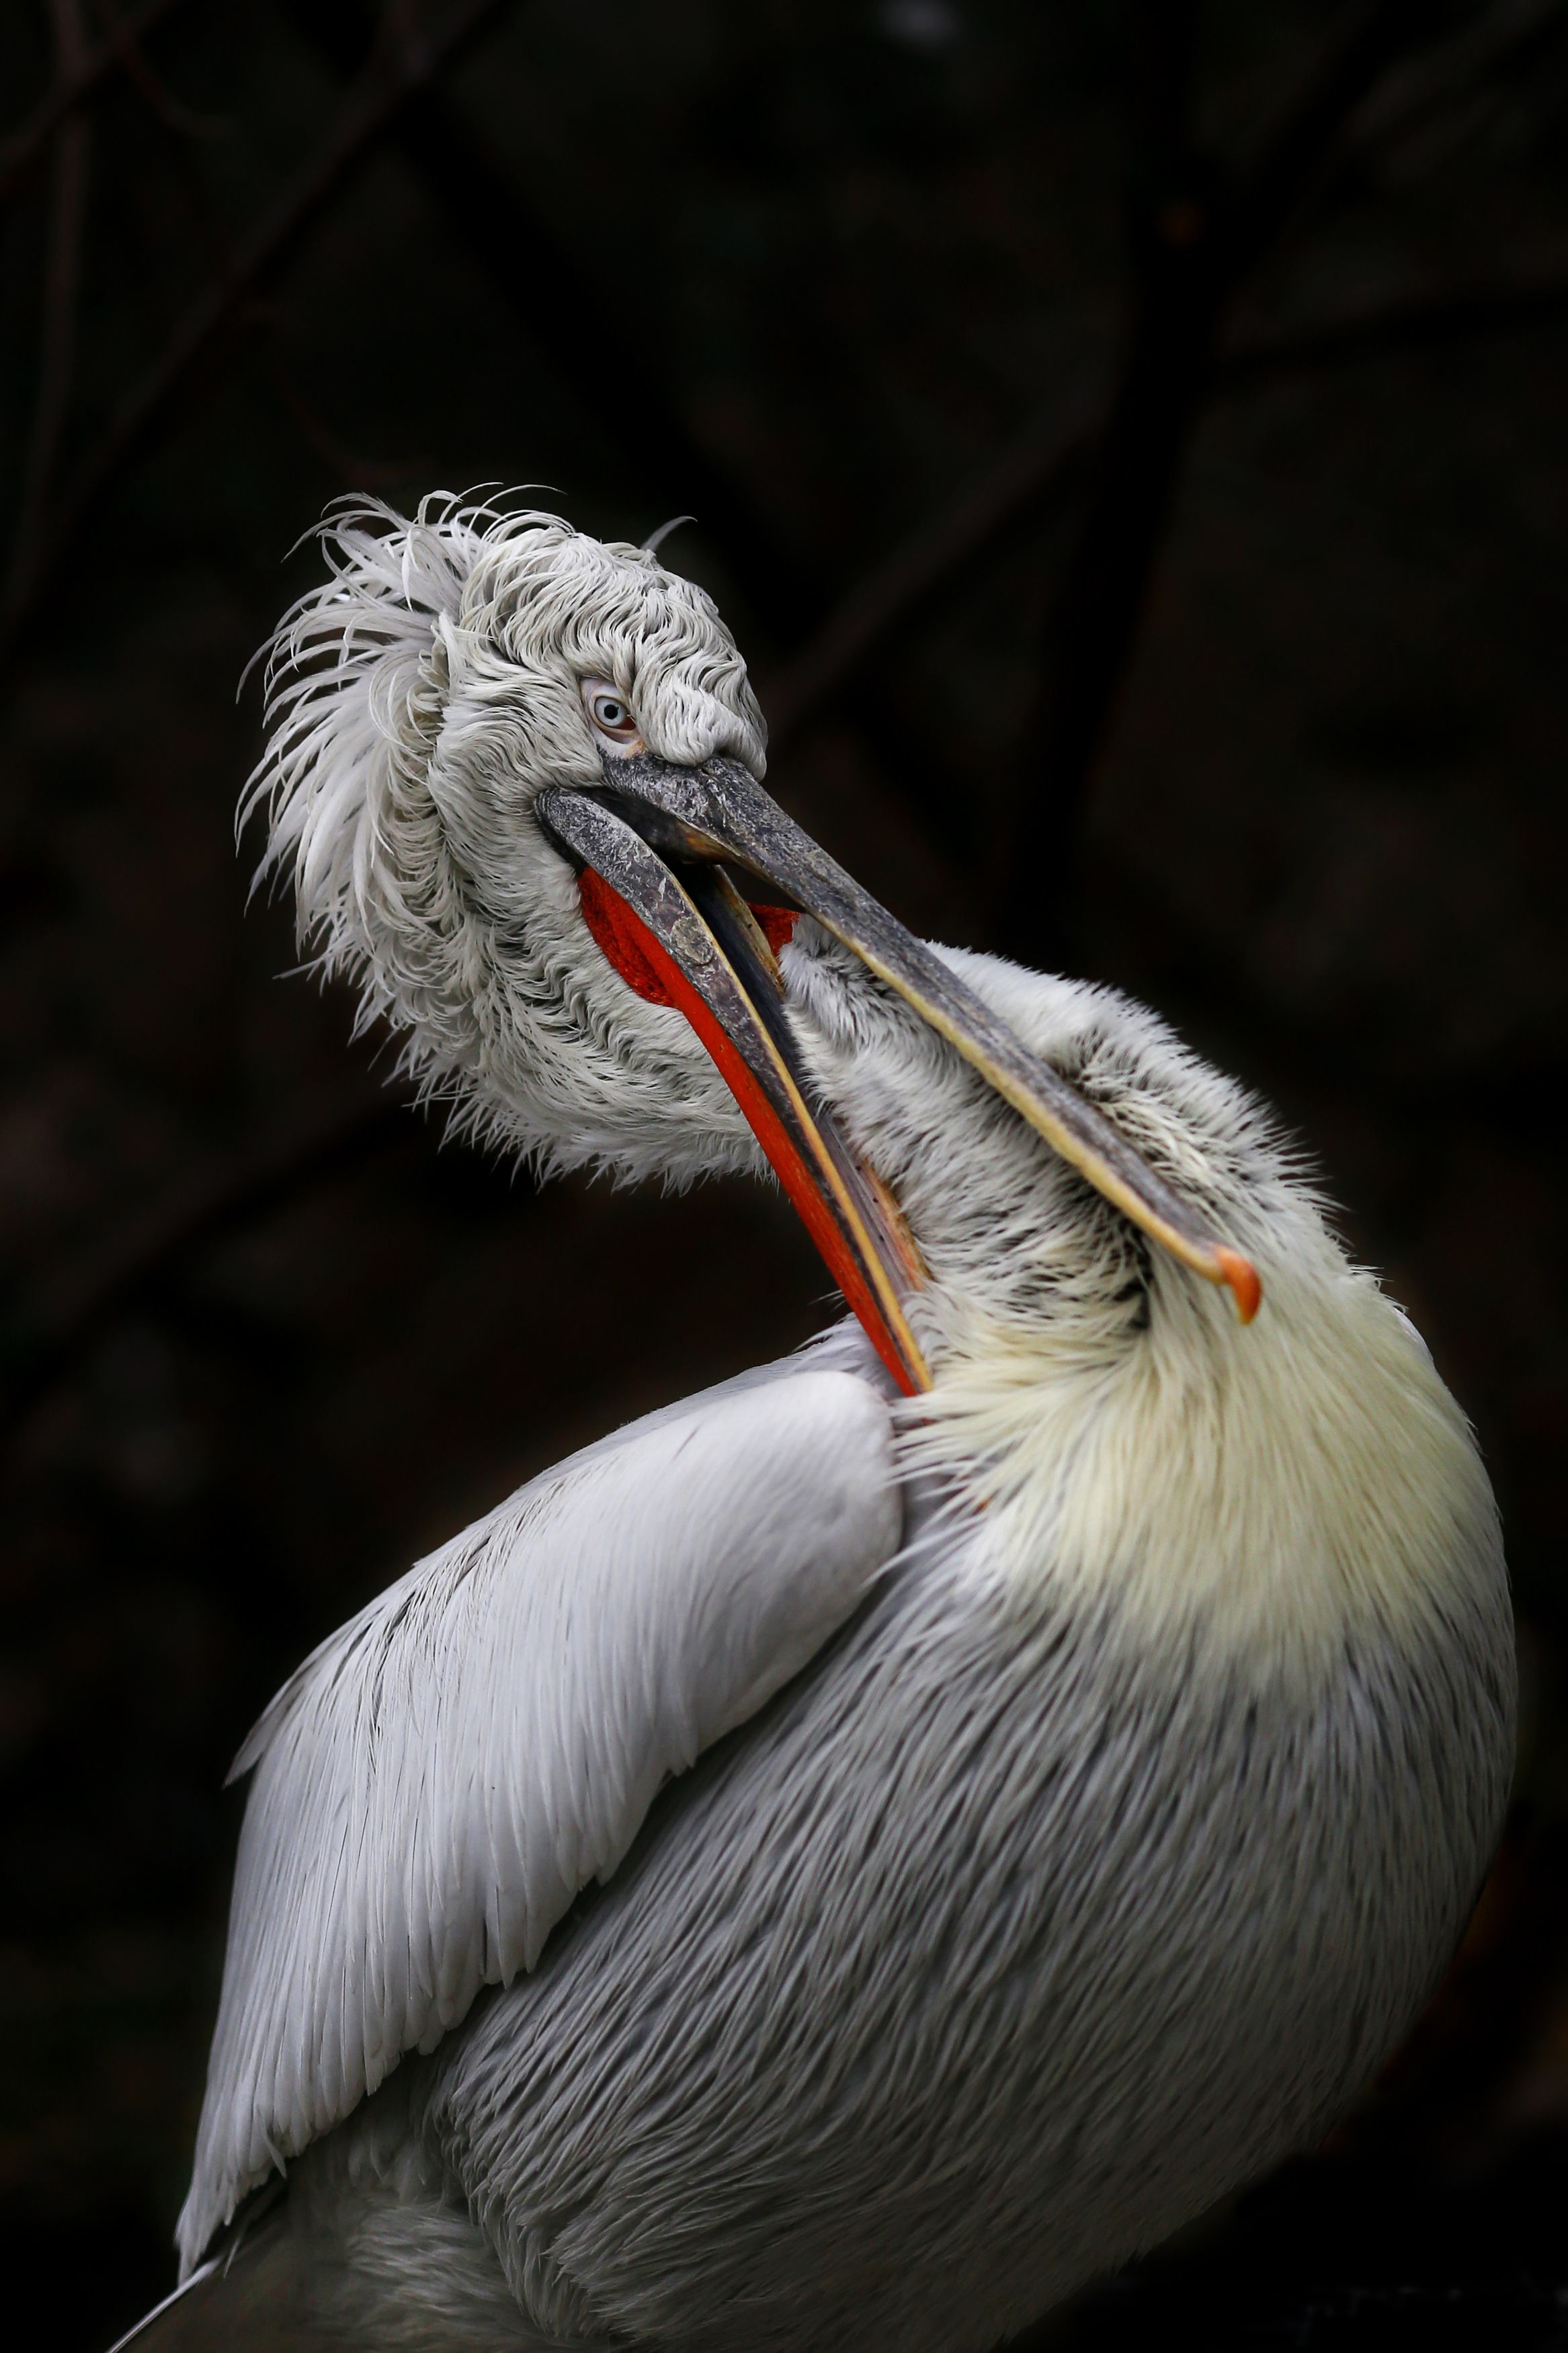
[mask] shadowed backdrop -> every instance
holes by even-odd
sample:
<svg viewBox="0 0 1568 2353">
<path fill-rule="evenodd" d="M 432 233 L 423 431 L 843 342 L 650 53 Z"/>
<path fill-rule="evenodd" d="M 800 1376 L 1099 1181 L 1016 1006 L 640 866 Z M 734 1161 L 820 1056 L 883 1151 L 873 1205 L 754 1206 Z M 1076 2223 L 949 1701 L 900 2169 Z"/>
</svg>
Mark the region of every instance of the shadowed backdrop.
<svg viewBox="0 0 1568 2353">
<path fill-rule="evenodd" d="M 1216 2348 L 1564 2344 L 1568 2194 L 1568 1351 L 1560 1134 L 1567 1039 L 1568 4 L 1552 0 L 21 0 L 0 16 L 0 2245 L 13 2303 L 68 2353 L 100 2348 L 166 2287 L 214 2008 L 239 1796 L 220 1783 L 250 1719 L 304 1651 L 415 1557 L 575 1443 L 805 1336 L 831 1311 L 820 1267 L 776 1198 L 736 1185 L 671 1199 L 531 1179 L 451 1146 L 388 1080 L 384 1040 L 349 1043 L 350 1003 L 301 979 L 284 911 L 253 902 L 232 812 L 260 739 L 250 654 L 319 562 L 299 541 L 331 498 L 521 484 L 588 530 L 633 540 L 688 512 L 665 556 L 713 591 L 748 656 L 773 729 L 773 789 L 916 929 L 1116 982 L 1278 1103 L 1477 1424 L 1503 1507 L 1521 1619 L 1527 1715 L 1514 1827 L 1460 1963 L 1408 2052 L 1331 2147 L 1094 2299 L 1067 2334 L 1099 2353 L 1183 2328 Z"/>
</svg>

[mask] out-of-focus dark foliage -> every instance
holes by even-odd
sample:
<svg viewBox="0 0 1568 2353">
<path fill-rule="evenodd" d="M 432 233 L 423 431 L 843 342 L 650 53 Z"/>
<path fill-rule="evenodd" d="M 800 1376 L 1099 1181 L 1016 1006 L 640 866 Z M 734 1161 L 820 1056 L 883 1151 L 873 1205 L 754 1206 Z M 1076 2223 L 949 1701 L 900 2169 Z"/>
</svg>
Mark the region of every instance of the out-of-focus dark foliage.
<svg viewBox="0 0 1568 2353">
<path fill-rule="evenodd" d="M 388 1092 L 342 997 L 299 980 L 284 910 L 247 904 L 231 814 L 258 738 L 243 663 L 316 560 L 287 550 L 334 494 L 521 482 L 615 536 L 697 512 L 668 553 L 716 591 L 786 730 L 772 781 L 811 827 L 912 923 L 1116 980 L 1275 1099 L 1319 1158 L 1356 1247 L 1386 1271 L 1479 1426 L 1505 1512 L 1521 1607 L 1528 1704 L 1517 1822 L 1464 1957 L 1406 2057 L 1331 2147 L 1091 2302 L 1073 2345 L 1540 2347 L 1568 2343 L 1567 1356 L 1558 1125 L 1568 1038 L 1563 653 L 1568 620 L 1568 10 L 1561 0 L 1429 0 L 1426 5 L 1101 0 L 30 0 L 0 15 L 0 463 L 9 595 L 0 691 L 0 1202 L 5 1433 L 0 1498 L 5 2276 L 37 2338 L 89 2353 L 164 2288 L 215 1999 L 238 1798 L 219 1785 L 247 1722 L 303 1651 L 412 1557 L 583 1438 L 803 1336 L 824 1314 L 822 1274 L 775 1199 L 735 1187 L 670 1200 L 531 1183 L 451 1149 Z"/>
</svg>

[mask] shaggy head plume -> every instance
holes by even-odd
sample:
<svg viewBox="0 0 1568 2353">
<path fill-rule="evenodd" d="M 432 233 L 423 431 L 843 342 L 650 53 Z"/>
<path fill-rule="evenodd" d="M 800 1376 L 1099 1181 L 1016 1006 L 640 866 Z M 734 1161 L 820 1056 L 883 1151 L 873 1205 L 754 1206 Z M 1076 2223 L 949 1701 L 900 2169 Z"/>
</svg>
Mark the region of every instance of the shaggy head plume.
<svg viewBox="0 0 1568 2353">
<path fill-rule="evenodd" d="M 649 749 L 680 765 L 728 753 L 762 776 L 766 731 L 741 658 L 710 598 L 642 547 L 597 542 L 548 513 L 510 512 L 436 494 L 406 520 L 381 502 L 342 504 L 320 530 L 332 576 L 289 608 L 267 649 L 267 748 L 243 798 L 240 823 L 263 811 L 269 835 L 258 877 L 292 883 L 300 940 L 323 975 L 344 974 L 360 990 L 359 1029 L 383 1019 L 402 1040 L 402 1063 L 427 1096 L 451 1103 L 456 1124 L 554 1170 L 586 1165 L 684 1183 L 718 1166 L 752 1166 L 758 1156 L 732 1099 L 680 1014 L 635 997 L 591 940 L 570 866 L 533 819 L 533 802 L 548 786 L 600 783 L 600 762 L 581 701 L 584 680 L 602 677 L 629 702 Z"/>
</svg>

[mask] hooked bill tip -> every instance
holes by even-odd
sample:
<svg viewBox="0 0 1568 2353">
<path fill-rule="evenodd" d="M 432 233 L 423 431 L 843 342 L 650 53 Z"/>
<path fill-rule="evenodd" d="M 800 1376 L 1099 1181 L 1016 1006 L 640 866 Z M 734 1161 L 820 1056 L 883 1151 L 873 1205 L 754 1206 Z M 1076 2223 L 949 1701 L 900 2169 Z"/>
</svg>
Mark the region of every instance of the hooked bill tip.
<svg viewBox="0 0 1568 2353">
<path fill-rule="evenodd" d="M 1260 1278 L 1251 1261 L 1238 1251 L 1223 1245 L 1215 1247 L 1213 1255 L 1223 1279 L 1232 1292 L 1241 1323 L 1246 1325 L 1254 1319 L 1261 1303 L 1262 1289 Z"/>
</svg>

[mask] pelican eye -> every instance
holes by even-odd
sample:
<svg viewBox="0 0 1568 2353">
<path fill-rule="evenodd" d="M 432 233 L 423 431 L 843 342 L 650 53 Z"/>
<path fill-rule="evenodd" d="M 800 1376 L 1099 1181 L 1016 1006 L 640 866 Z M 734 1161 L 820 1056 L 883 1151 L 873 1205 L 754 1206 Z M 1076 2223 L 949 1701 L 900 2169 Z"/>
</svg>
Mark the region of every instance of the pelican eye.
<svg viewBox="0 0 1568 2353">
<path fill-rule="evenodd" d="M 625 748 L 640 748 L 640 730 L 626 698 L 609 682 L 600 680 L 587 680 L 583 686 L 584 702 L 589 721 L 597 734 L 612 744 Z"/>
</svg>

